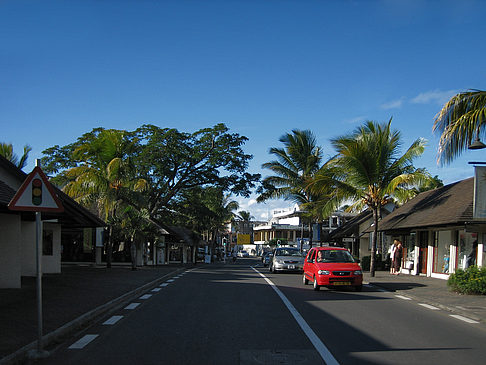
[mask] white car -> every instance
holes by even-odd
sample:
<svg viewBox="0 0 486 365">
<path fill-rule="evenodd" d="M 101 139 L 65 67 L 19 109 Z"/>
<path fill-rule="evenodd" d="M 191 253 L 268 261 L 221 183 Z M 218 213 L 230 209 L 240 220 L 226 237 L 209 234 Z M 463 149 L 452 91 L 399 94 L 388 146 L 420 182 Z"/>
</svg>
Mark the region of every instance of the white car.
<svg viewBox="0 0 486 365">
<path fill-rule="evenodd" d="M 249 253 L 245 250 L 241 250 L 243 251 L 239 251 L 237 254 L 238 257 L 249 257 Z"/>
<path fill-rule="evenodd" d="M 270 272 L 287 271 L 294 271 L 301 272 L 303 269 L 304 260 L 305 258 L 302 254 L 298 248 L 292 247 L 279 247 L 275 249 L 274 254 L 269 263 L 269 268 Z"/>
</svg>

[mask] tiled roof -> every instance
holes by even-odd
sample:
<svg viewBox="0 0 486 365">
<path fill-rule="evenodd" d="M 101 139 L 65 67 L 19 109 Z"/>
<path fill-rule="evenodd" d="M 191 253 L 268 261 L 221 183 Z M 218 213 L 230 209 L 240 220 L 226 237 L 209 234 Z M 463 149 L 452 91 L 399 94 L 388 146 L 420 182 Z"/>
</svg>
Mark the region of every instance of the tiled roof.
<svg viewBox="0 0 486 365">
<path fill-rule="evenodd" d="M 5 206 L 9 205 L 8 204 L 15 194 L 15 191 L 2 181 L 0 179 L 0 205 Z"/>
<path fill-rule="evenodd" d="M 381 220 L 378 227 L 379 231 L 387 231 L 404 229 L 434 227 L 458 224 L 462 224 L 473 219 L 473 206 L 474 178 L 470 178 L 449 185 L 422 193 L 400 207 Z"/>
</svg>

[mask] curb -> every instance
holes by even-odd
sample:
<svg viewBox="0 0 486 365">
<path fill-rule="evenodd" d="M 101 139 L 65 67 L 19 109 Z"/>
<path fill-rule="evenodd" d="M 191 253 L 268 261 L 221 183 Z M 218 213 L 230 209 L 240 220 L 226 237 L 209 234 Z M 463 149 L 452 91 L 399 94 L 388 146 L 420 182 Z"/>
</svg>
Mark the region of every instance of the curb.
<svg viewBox="0 0 486 365">
<path fill-rule="evenodd" d="M 81 328 L 91 321 L 117 310 L 127 302 L 132 300 L 136 297 L 156 286 L 167 278 L 187 269 L 188 268 L 180 268 L 166 274 L 161 277 L 143 285 L 108 302 L 92 310 L 69 322 L 55 330 L 43 336 L 42 339 L 43 347 L 46 347 L 55 343 L 64 337 Z M 20 364 L 27 359 L 28 353 L 37 348 L 37 340 L 27 345 L 24 346 L 15 352 L 0 359 L 0 365 L 11 365 Z"/>
</svg>

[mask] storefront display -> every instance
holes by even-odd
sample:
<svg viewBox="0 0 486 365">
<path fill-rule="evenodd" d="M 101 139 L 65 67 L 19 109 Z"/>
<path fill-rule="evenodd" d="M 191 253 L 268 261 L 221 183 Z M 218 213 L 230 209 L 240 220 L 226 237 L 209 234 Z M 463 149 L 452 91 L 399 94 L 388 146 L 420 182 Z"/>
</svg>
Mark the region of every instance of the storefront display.
<svg viewBox="0 0 486 365">
<path fill-rule="evenodd" d="M 434 234 L 434 261 L 433 272 L 438 273 L 450 274 L 450 248 L 453 243 L 453 231 L 435 231 Z"/>
<path fill-rule="evenodd" d="M 476 264 L 477 260 L 477 240 L 478 234 L 469 232 L 460 232 L 459 236 L 458 255 L 458 264 L 457 268 L 465 270 L 469 266 L 472 264 Z"/>
</svg>

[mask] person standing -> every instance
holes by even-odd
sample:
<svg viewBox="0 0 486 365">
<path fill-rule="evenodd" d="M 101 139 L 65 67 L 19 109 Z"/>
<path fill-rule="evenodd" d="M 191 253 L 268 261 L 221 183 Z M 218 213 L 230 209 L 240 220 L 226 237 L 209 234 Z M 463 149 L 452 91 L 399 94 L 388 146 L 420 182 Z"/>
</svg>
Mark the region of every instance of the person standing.
<svg viewBox="0 0 486 365">
<path fill-rule="evenodd" d="M 403 248 L 402 244 L 400 240 L 396 239 L 394 242 L 395 248 L 393 254 L 393 259 L 392 263 L 393 269 L 393 274 L 395 275 L 399 275 L 401 267 Z"/>
<path fill-rule="evenodd" d="M 397 240 L 394 240 L 393 244 L 391 246 L 389 252 L 390 256 L 390 274 L 395 274 L 394 263 L 394 252 L 395 254 Z"/>
</svg>

